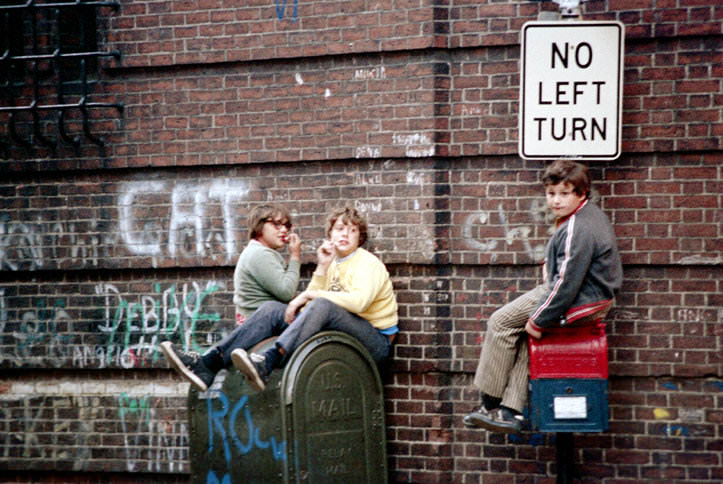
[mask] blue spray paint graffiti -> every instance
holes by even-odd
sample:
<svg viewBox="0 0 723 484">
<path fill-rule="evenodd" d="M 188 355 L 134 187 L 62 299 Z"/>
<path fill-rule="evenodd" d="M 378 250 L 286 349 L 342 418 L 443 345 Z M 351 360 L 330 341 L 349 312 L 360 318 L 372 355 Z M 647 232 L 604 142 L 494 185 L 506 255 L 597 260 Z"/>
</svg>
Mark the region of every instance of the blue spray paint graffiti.
<svg viewBox="0 0 723 484">
<path fill-rule="evenodd" d="M 286 441 L 278 442 L 273 435 L 266 441 L 260 437 L 260 428 L 255 425 L 249 408 L 246 404 L 249 397 L 245 395 L 232 407 L 228 423 L 230 439 L 240 455 L 246 455 L 256 448 L 263 450 L 270 449 L 274 460 L 286 460 Z M 222 392 L 218 392 L 218 399 L 221 403 L 221 408 L 217 410 L 212 409 L 212 399 L 207 399 L 209 445 L 208 450 L 209 454 L 213 454 L 214 444 L 214 430 L 219 434 L 223 443 L 224 456 L 228 464 L 231 458 L 231 447 L 229 443 L 229 436 L 226 432 L 223 420 L 229 412 L 229 398 Z M 236 422 L 242 410 L 248 430 L 247 441 L 243 442 L 236 432 Z"/>
<path fill-rule="evenodd" d="M 276 13 L 279 20 L 283 20 L 285 13 L 286 8 L 287 0 L 275 0 L 276 9 Z M 293 18 L 292 22 L 296 23 L 298 16 L 298 0 L 293 0 Z"/>
<path fill-rule="evenodd" d="M 47 360 L 54 366 L 61 367 L 70 356 L 72 336 L 68 334 L 60 334 L 60 329 L 70 325 L 71 319 L 65 308 L 66 304 L 65 299 L 57 298 L 50 305 L 46 299 L 39 299 L 35 304 L 35 309 L 24 312 L 20 317 L 19 331 L 13 332 L 12 336 L 15 340 L 14 352 L 17 362 L 31 362 L 40 363 Z M 7 320 L 7 311 L 3 309 L 2 328 Z M 39 356 L 37 348 L 45 349 L 45 356 Z M 0 361 L 4 360 L 0 354 Z"/>
<path fill-rule="evenodd" d="M 219 481 L 217 476 L 215 472 L 211 470 L 208 474 L 207 477 L 206 484 L 231 484 L 231 480 L 229 474 L 225 474 L 222 480 L 223 481 Z"/>
</svg>

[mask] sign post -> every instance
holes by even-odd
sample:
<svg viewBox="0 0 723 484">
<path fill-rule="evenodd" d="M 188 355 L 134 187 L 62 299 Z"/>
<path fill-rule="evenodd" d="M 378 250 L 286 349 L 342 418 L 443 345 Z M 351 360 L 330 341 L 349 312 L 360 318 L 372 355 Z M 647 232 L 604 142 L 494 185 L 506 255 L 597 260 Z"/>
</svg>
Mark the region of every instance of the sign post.
<svg viewBox="0 0 723 484">
<path fill-rule="evenodd" d="M 613 160 L 621 155 L 624 25 L 616 21 L 584 21 L 542 22 L 527 22 L 522 28 L 521 49 L 520 114 L 519 155 L 526 159 L 542 159 L 565 158 Z"/>
</svg>

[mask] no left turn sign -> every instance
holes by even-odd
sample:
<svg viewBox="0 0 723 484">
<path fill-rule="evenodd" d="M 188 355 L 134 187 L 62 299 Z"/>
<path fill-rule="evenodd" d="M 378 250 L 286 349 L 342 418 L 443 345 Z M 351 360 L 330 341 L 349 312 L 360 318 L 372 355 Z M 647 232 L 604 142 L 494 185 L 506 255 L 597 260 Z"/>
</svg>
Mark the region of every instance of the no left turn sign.
<svg viewBox="0 0 723 484">
<path fill-rule="evenodd" d="M 620 22 L 590 21 L 564 22 L 527 22 L 522 29 L 519 154 L 524 159 L 548 159 L 564 157 L 586 159 L 615 159 L 621 154 L 621 133 L 624 27 Z"/>
</svg>

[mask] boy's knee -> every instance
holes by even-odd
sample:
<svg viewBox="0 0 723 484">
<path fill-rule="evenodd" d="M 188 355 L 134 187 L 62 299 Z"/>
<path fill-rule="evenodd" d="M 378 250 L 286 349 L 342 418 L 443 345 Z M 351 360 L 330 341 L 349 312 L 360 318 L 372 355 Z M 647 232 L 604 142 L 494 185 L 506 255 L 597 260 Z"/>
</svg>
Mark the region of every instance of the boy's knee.
<svg viewBox="0 0 723 484">
<path fill-rule="evenodd" d="M 334 306 L 334 303 L 324 298 L 316 298 L 309 302 L 305 310 L 319 312 L 328 313 L 330 309 Z"/>
<path fill-rule="evenodd" d="M 284 309 L 286 305 L 278 301 L 267 301 L 263 303 L 262 303 L 257 310 L 258 311 L 271 311 L 282 308 L 283 307 Z"/>
</svg>

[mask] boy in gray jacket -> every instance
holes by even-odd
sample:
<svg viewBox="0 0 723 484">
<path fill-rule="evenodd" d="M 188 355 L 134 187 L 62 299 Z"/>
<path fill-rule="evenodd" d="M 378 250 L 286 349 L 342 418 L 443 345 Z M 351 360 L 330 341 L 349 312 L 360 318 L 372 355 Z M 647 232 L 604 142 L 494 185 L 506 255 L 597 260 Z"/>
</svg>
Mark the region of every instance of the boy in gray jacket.
<svg viewBox="0 0 723 484">
<path fill-rule="evenodd" d="M 527 334 L 538 339 L 543 336 L 545 328 L 579 324 L 604 317 L 612 306 L 614 294 L 622 284 L 622 267 L 612 227 L 603 212 L 590 201 L 590 179 L 587 166 L 565 159 L 553 162 L 546 170 L 543 176 L 547 205 L 556 217 L 556 228 L 546 247 L 543 277 L 545 282 L 494 312 L 490 318 L 474 382 L 482 394 L 482 404 L 463 419 L 467 427 L 481 427 L 493 431 L 509 433 L 519 431 L 523 420 L 521 413 L 527 400 L 528 364 Z"/>
</svg>

